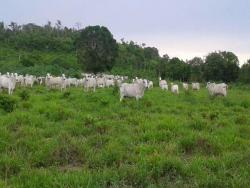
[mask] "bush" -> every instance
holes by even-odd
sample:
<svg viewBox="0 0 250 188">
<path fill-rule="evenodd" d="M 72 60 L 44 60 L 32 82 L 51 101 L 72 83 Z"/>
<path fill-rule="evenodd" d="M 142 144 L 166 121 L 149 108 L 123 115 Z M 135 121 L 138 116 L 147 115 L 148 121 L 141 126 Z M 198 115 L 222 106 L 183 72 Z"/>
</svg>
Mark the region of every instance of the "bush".
<svg viewBox="0 0 250 188">
<path fill-rule="evenodd" d="M 15 111 L 14 110 L 16 107 L 16 102 L 12 97 L 5 95 L 0 95 L 0 109 L 1 107 L 4 111 L 9 112 Z"/>
<path fill-rule="evenodd" d="M 65 91 L 62 96 L 62 98 L 69 98 L 71 94 L 70 91 Z"/>
<path fill-rule="evenodd" d="M 28 91 L 27 90 L 22 90 L 19 94 L 19 96 L 23 101 L 27 101 L 30 97 L 30 95 Z"/>
<path fill-rule="evenodd" d="M 31 54 L 31 55 L 24 56 L 21 60 L 20 62 L 23 66 L 28 67 L 32 67 L 36 64 L 41 64 L 42 62 L 42 57 L 39 55 L 35 54 Z"/>
</svg>

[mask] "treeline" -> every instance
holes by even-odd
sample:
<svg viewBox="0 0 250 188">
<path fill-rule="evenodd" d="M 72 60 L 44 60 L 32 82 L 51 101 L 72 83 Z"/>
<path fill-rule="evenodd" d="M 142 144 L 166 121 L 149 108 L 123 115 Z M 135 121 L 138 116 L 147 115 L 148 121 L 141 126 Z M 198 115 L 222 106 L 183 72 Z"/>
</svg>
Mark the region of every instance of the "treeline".
<svg viewBox="0 0 250 188">
<path fill-rule="evenodd" d="M 61 21 L 58 20 L 55 24 L 49 22 L 43 26 L 40 26 L 32 23 L 20 25 L 14 22 L 7 24 L 0 22 L 0 72 L 11 70 L 21 73 L 27 73 L 42 74 L 47 71 L 53 74 L 59 74 L 66 72 L 72 75 L 78 75 L 82 71 L 106 71 L 114 74 L 118 74 L 156 79 L 160 76 L 166 79 L 184 81 L 216 81 L 233 82 L 238 81 L 246 83 L 250 83 L 250 59 L 240 68 L 238 57 L 232 52 L 222 51 L 209 53 L 205 58 L 196 57 L 185 62 L 177 57 L 170 58 L 167 54 L 160 57 L 157 47 L 149 47 L 144 44 L 139 44 L 132 41 L 126 41 L 122 38 L 120 43 L 114 40 L 111 32 L 105 27 L 97 26 L 90 26 L 83 29 L 77 28 L 69 28 L 62 25 Z M 15 51 L 15 58 L 5 58 L 14 54 L 7 51 Z"/>
<path fill-rule="evenodd" d="M 74 43 L 78 33 L 77 29 L 64 27 L 59 19 L 53 26 L 50 21 L 46 24 L 44 26 L 40 26 L 33 23 L 23 24 L 25 25 L 19 25 L 13 21 L 8 25 L 4 24 L 4 22 L 0 22 L 0 39 L 1 45 L 5 45 L 9 47 L 14 47 L 12 48 L 31 51 L 36 50 L 51 51 L 51 50 L 55 51 L 59 51 L 70 52 L 75 50 L 75 46 Z"/>
<path fill-rule="evenodd" d="M 167 79 L 171 80 L 188 81 L 217 81 L 232 82 L 239 81 L 247 83 L 250 83 L 250 61 L 249 59 L 240 69 L 238 57 L 234 53 L 225 51 L 213 52 L 210 53 L 203 59 L 199 57 L 194 57 L 193 59 L 185 61 L 182 60 L 177 57 L 170 58 L 167 54 L 160 57 L 157 49 L 153 47 L 146 47 L 143 45 L 139 45 L 132 42 L 122 42 L 119 46 L 119 54 L 115 65 L 113 71 L 118 73 L 122 71 L 127 74 L 142 76 L 151 75 L 152 77 L 156 77 L 160 76 Z"/>
</svg>

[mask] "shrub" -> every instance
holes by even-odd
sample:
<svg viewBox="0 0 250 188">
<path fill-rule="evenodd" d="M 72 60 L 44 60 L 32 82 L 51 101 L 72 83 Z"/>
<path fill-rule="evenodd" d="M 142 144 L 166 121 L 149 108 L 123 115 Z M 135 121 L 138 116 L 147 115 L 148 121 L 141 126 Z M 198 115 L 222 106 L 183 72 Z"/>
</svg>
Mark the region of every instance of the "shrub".
<svg viewBox="0 0 250 188">
<path fill-rule="evenodd" d="M 67 92 L 64 92 L 62 97 L 65 98 L 69 98 L 70 94 L 71 95 L 70 91 L 65 91 Z"/>
<path fill-rule="evenodd" d="M 5 95 L 1 95 L 0 98 L 0 109 L 1 107 L 4 111 L 9 112 L 15 111 L 14 110 L 16 107 L 16 99 L 15 101 L 12 97 Z"/>
<path fill-rule="evenodd" d="M 84 120 L 85 125 L 88 125 L 86 126 L 90 125 L 94 125 L 96 121 L 96 118 L 90 115 L 87 115 Z"/>
<path fill-rule="evenodd" d="M 20 172 L 21 168 L 21 163 L 18 159 L 8 156 L 4 155 L 0 160 L 0 177 L 5 178 L 9 178 L 16 175 Z"/>
<path fill-rule="evenodd" d="M 109 100 L 107 98 L 103 97 L 100 99 L 100 101 L 101 105 L 106 106 L 109 104 Z"/>
<path fill-rule="evenodd" d="M 240 105 L 241 107 L 246 108 L 246 109 L 250 107 L 250 102 L 246 101 L 242 101 Z"/>
<path fill-rule="evenodd" d="M 19 96 L 23 101 L 27 101 L 30 97 L 30 95 L 28 91 L 27 90 L 22 90 L 19 94 Z"/>
<path fill-rule="evenodd" d="M 119 88 L 116 84 L 113 88 L 112 94 L 115 96 L 118 95 L 119 91 Z"/>
<path fill-rule="evenodd" d="M 28 67 L 32 67 L 36 64 L 41 64 L 42 62 L 42 57 L 39 55 L 35 54 L 31 54 L 31 55 L 24 56 L 21 60 L 20 62 L 23 66 Z"/>
</svg>

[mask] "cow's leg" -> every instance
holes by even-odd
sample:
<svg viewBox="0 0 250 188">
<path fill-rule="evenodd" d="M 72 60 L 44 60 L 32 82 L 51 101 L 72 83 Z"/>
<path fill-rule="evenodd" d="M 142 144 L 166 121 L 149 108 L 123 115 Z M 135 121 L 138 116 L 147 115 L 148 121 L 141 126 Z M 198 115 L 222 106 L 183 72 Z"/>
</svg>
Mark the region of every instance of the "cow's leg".
<svg viewBox="0 0 250 188">
<path fill-rule="evenodd" d="M 122 101 L 124 96 L 122 95 L 120 95 L 120 103 Z"/>
</svg>

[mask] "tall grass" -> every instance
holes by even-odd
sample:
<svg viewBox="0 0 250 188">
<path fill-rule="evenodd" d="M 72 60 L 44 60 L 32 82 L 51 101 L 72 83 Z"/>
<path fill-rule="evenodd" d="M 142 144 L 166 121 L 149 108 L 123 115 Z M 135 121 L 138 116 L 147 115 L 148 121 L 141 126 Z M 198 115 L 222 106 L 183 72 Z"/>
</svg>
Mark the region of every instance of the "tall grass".
<svg viewBox="0 0 250 188">
<path fill-rule="evenodd" d="M 85 92 L 79 88 L 72 88 L 63 93 L 54 89 L 50 91 L 43 87 L 37 86 L 32 89 L 17 89 L 12 97 L 6 99 L 5 94 L 2 103 L 13 103 L 14 107 L 6 111 L 4 106 L 0 111 L 0 187 L 118 187 L 248 187 L 250 182 L 250 151 L 249 147 L 250 141 L 250 100 L 249 89 L 242 87 L 232 87 L 227 98 L 208 98 L 207 90 L 203 89 L 199 92 L 181 92 L 179 97 L 168 92 L 155 88 L 146 92 L 144 98 L 138 102 L 133 99 L 126 99 L 120 103 L 118 93 L 113 89 L 99 89 L 95 92 Z"/>
</svg>

